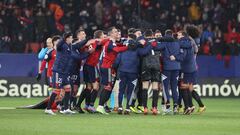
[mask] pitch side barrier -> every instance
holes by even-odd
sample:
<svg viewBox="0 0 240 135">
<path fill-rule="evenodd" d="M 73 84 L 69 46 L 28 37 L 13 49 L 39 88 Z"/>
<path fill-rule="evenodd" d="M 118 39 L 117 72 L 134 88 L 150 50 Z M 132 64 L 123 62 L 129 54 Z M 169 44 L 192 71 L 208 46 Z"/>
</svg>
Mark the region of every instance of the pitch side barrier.
<svg viewBox="0 0 240 135">
<path fill-rule="evenodd" d="M 39 66 L 39 61 L 36 54 L 0 54 L 0 97 L 25 97 L 29 98 L 34 97 L 44 97 L 48 96 L 48 86 L 44 85 L 44 81 L 40 82 L 40 83 L 36 81 L 35 76 L 37 75 Z M 239 85 L 240 75 L 240 56 L 232 56 L 229 64 L 227 68 L 225 62 L 225 61 L 221 59 L 217 59 L 216 56 L 197 56 L 198 70 L 198 84 L 194 86 L 196 91 L 203 97 L 240 97 L 240 89 Z M 85 88 L 83 84 L 79 89 L 79 94 L 82 88 Z M 117 82 L 114 90 L 118 89 L 118 84 Z M 151 91 L 148 92 L 151 98 Z"/>
<path fill-rule="evenodd" d="M 44 85 L 44 81 L 39 82 L 35 81 L 35 78 L 31 77 L 1 77 L 0 80 L 0 97 L 24 97 L 28 98 L 37 97 L 47 97 L 48 95 L 48 86 Z M 239 98 L 240 96 L 240 89 L 239 78 L 201 78 L 197 81 L 200 82 L 194 86 L 195 90 L 203 97 L 224 97 Z M 79 94 L 81 91 L 85 86 L 82 84 L 79 89 Z M 118 84 L 117 82 L 114 88 L 114 91 L 118 89 Z M 151 98 L 151 90 L 149 90 L 149 95 Z"/>
</svg>

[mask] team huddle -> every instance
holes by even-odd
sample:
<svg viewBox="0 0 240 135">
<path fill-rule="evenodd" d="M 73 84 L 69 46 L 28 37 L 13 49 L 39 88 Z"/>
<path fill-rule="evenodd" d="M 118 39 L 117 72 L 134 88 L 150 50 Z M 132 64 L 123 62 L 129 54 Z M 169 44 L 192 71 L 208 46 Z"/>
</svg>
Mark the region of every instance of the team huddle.
<svg viewBox="0 0 240 135">
<path fill-rule="evenodd" d="M 199 114 L 205 111 L 206 107 L 202 102 L 200 97 L 193 87 L 197 79 L 197 69 L 196 56 L 198 51 L 199 39 L 199 30 L 193 25 L 189 25 L 183 30 L 173 34 L 172 30 L 166 30 L 163 37 L 160 31 L 154 32 L 150 29 L 145 30 L 143 35 L 141 29 L 129 28 L 128 34 L 125 38 L 121 36 L 121 31 L 115 27 L 110 27 L 106 33 L 101 30 L 94 31 L 93 39 L 87 39 L 84 30 L 80 30 L 76 31 L 76 41 L 71 33 L 66 33 L 62 36 L 54 36 L 46 40 L 47 48 L 39 53 L 44 57 L 36 80 L 41 80 L 41 75 L 47 64 L 47 72 L 48 84 L 51 92 L 45 113 L 55 115 L 57 110 L 62 114 L 76 114 L 75 110 L 80 113 L 88 112 L 93 113 L 109 114 L 112 110 L 108 106 L 108 102 L 117 79 L 119 79 L 118 107 L 113 109 L 119 114 L 142 113 L 146 115 L 151 111 L 154 116 L 160 113 L 158 106 L 159 93 L 162 92 L 162 99 L 161 104 L 162 114 L 183 114 L 188 115 L 194 112 L 195 108 L 192 101 L 192 97 L 196 100 L 199 106 L 198 110 Z M 77 95 L 80 84 L 80 80 L 83 79 L 86 86 L 77 100 Z M 148 110 L 148 90 L 152 89 L 152 107 Z M 98 95 L 100 95 L 98 105 L 95 110 L 95 102 Z M 124 95 L 126 98 L 126 106 L 123 108 L 123 103 Z M 85 106 L 82 110 L 81 105 L 85 99 Z M 83 74 L 80 78 L 80 69 L 83 68 Z M 172 96 L 172 109 L 170 102 Z M 135 104 L 138 100 L 138 105 Z M 183 100 L 184 106 L 182 105 Z"/>
</svg>

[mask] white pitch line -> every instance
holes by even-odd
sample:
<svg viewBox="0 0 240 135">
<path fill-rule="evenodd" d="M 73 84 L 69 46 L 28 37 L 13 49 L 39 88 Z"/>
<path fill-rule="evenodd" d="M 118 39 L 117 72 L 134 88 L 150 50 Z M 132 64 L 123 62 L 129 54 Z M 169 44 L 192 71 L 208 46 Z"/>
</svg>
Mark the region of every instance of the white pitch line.
<svg viewBox="0 0 240 135">
<path fill-rule="evenodd" d="M 16 109 L 16 107 L 0 107 L 0 110 L 7 110 Z"/>
</svg>

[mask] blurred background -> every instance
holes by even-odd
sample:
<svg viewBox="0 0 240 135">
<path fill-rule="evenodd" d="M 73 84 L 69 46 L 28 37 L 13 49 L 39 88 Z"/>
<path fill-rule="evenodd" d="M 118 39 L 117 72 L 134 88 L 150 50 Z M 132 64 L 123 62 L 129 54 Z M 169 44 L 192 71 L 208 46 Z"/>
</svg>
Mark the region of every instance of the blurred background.
<svg viewBox="0 0 240 135">
<path fill-rule="evenodd" d="M 92 37 L 94 31 L 98 29 L 105 29 L 111 26 L 116 26 L 121 29 L 124 37 L 129 27 L 139 28 L 143 30 L 147 28 L 163 31 L 169 28 L 176 32 L 184 28 L 185 25 L 194 24 L 198 26 L 201 31 L 201 42 L 199 55 L 197 59 L 199 72 L 199 83 L 196 87 L 202 96 L 226 97 L 240 97 L 240 91 L 239 83 L 240 75 L 240 59 L 239 55 L 240 49 L 240 0 L 0 0 L 0 96 L 25 96 L 28 91 L 31 97 L 46 96 L 45 89 L 43 82 L 39 84 L 35 81 L 35 77 L 38 71 L 38 62 L 37 55 L 41 48 L 45 46 L 45 41 L 47 37 L 58 34 L 59 35 L 67 31 L 75 32 L 79 28 L 86 30 L 87 36 Z M 38 88 L 41 93 L 34 94 L 32 90 Z"/>
</svg>

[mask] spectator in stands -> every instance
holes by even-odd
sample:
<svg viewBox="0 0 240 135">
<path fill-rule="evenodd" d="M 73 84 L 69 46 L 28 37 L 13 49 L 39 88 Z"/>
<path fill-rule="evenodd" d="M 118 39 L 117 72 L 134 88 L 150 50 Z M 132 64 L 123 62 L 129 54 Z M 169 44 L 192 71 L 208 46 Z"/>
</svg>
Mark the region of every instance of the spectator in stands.
<svg viewBox="0 0 240 135">
<path fill-rule="evenodd" d="M 57 29 L 56 24 L 53 13 L 52 11 L 47 9 L 46 11 L 46 15 L 47 23 L 48 24 L 47 27 L 49 35 L 60 34 L 60 33 Z"/>
<path fill-rule="evenodd" d="M 0 15 L 0 37 L 4 37 L 5 36 L 7 31 L 6 27 L 4 27 L 5 25 L 3 21 L 4 21 L 3 18 L 2 19 Z"/>
<path fill-rule="evenodd" d="M 36 41 L 40 42 L 44 42 L 42 41 L 45 37 L 43 36 L 46 35 L 48 30 L 47 27 L 49 24 L 47 22 L 47 18 L 42 8 L 38 8 L 36 14 L 35 18 L 36 26 L 35 24 L 36 28 Z"/>
<path fill-rule="evenodd" d="M 101 0 L 98 0 L 94 7 L 95 7 L 95 12 L 96 22 L 98 26 L 101 25 L 102 25 L 103 15 L 103 5 Z"/>
<path fill-rule="evenodd" d="M 212 52 L 214 55 L 218 55 L 218 59 L 221 59 L 223 48 L 224 43 L 224 39 L 222 31 L 220 30 L 218 26 L 216 26 L 214 32 L 214 39 L 213 43 Z"/>
<path fill-rule="evenodd" d="M 208 25 L 204 30 L 201 37 L 201 43 L 205 44 L 207 41 L 211 43 L 211 45 L 214 37 L 214 33 L 212 31 L 211 25 Z"/>
<path fill-rule="evenodd" d="M 236 28 L 235 27 L 233 28 L 231 29 L 233 30 L 229 29 L 229 33 L 227 33 L 227 36 L 226 43 L 230 43 L 233 41 L 231 40 L 239 41 L 239 33 L 236 32 Z"/>
<path fill-rule="evenodd" d="M 211 55 L 211 42 L 212 41 L 208 40 L 204 42 L 204 45 L 203 43 L 201 50 L 202 48 L 202 54 L 207 55 Z"/>
<path fill-rule="evenodd" d="M 199 22 L 201 15 L 200 7 L 195 3 L 197 2 L 192 2 L 190 8 L 189 6 L 188 13 L 189 17 L 193 22 L 194 23 L 199 23 Z"/>
<path fill-rule="evenodd" d="M 3 36 L 5 37 L 0 38 L 0 53 L 10 53 L 10 38 L 7 36 Z"/>
<path fill-rule="evenodd" d="M 178 11 L 176 6 L 177 5 L 173 4 L 171 10 L 169 12 L 169 21 L 170 25 L 173 25 L 175 22 L 176 21 L 178 20 L 179 22 L 179 17 L 177 11 Z"/>
<path fill-rule="evenodd" d="M 236 41 L 236 39 L 232 39 L 230 44 L 229 45 L 231 49 L 231 55 L 232 55 L 238 56 L 239 54 L 239 50 L 240 52 L 239 48 L 240 50 L 239 45 Z"/>
<path fill-rule="evenodd" d="M 19 17 L 21 25 L 22 25 L 23 29 L 23 37 L 25 40 L 25 41 L 30 43 L 35 41 L 35 32 L 34 34 L 35 30 L 34 23 L 35 23 L 32 15 L 33 13 L 32 9 L 24 9 L 24 15 Z"/>
<path fill-rule="evenodd" d="M 221 23 L 222 17 L 224 16 L 222 16 L 224 11 L 221 6 L 222 5 L 218 3 L 216 7 L 214 8 L 213 13 L 212 19 L 214 24 L 216 25 L 220 25 Z"/>
<path fill-rule="evenodd" d="M 181 17 L 186 17 L 184 18 L 188 17 L 188 6 L 183 2 L 185 1 L 180 1 L 180 2 L 177 12 L 178 10 L 177 14 Z"/>
<path fill-rule="evenodd" d="M 229 2 L 225 0 L 203 0 L 199 1 L 193 0 L 141 0 L 140 13 L 138 11 L 138 0 L 72 0 L 68 1 L 58 0 L 12 0 L 6 1 L 0 1 L 0 38 L 7 36 L 11 39 L 11 44 L 18 44 L 18 35 L 23 35 L 23 43 L 29 45 L 23 45 L 34 52 L 39 48 L 29 43 L 32 42 L 38 46 L 39 44 L 43 43 L 45 38 L 56 34 L 60 35 L 65 31 L 74 31 L 80 27 L 84 28 L 89 36 L 97 29 L 104 29 L 115 24 L 121 29 L 123 34 L 127 33 L 127 28 L 134 27 L 140 27 L 164 30 L 170 27 L 174 32 L 184 28 L 185 24 L 192 23 L 200 24 L 199 27 L 206 26 L 204 27 L 201 39 L 202 39 L 201 45 L 203 46 L 207 41 L 211 42 L 209 51 L 213 54 L 218 53 L 220 50 L 215 51 L 215 48 L 219 48 L 218 43 L 221 38 L 221 42 L 231 43 L 232 39 L 236 39 L 236 43 L 240 43 L 240 1 L 232 0 Z M 221 34 L 217 34 L 216 31 L 208 30 L 207 26 L 212 27 L 218 26 Z M 10 51 L 17 51 L 11 48 L 18 45 L 10 45 Z M 216 35 L 221 35 L 219 39 Z M 30 46 L 35 47 L 32 50 Z M 207 51 L 208 46 L 205 46 Z"/>
<path fill-rule="evenodd" d="M 209 5 L 204 5 L 203 9 L 202 18 L 202 22 L 205 23 L 210 22 L 211 18 L 211 13 L 210 15 L 211 11 Z"/>
<path fill-rule="evenodd" d="M 19 33 L 12 43 L 11 51 L 15 53 L 24 53 L 25 51 L 26 45 L 25 47 L 26 44 L 24 40 L 23 42 L 23 34 Z"/>
</svg>

